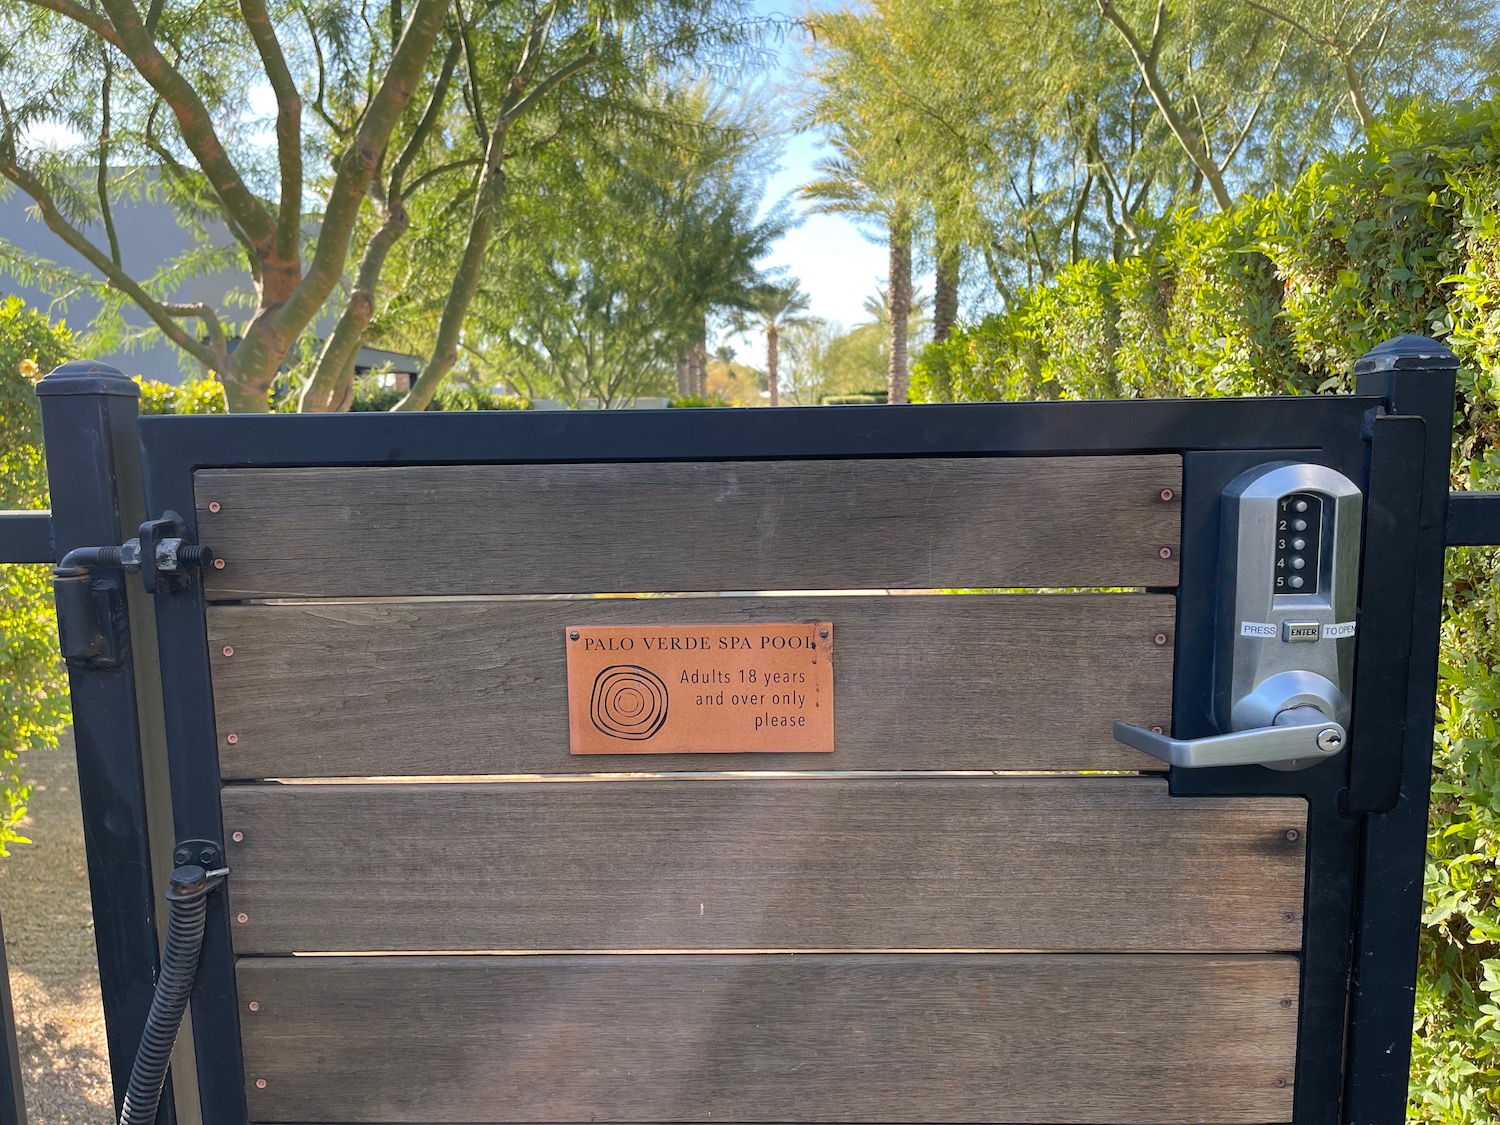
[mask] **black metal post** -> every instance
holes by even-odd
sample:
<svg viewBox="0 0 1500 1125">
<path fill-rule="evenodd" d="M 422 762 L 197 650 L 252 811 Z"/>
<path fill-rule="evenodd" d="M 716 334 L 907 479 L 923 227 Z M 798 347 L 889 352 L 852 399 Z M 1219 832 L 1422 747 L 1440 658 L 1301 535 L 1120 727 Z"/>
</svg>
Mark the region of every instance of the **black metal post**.
<svg viewBox="0 0 1500 1125">
<path fill-rule="evenodd" d="M 1388 686 L 1405 697 L 1404 753 L 1400 763 L 1400 794 L 1394 808 L 1365 816 L 1350 1004 L 1350 1029 L 1346 1073 L 1345 1120 L 1353 1125 L 1394 1125 L 1405 1120 L 1424 871 L 1446 541 L 1456 358 L 1444 345 L 1423 337 L 1402 336 L 1376 347 L 1356 363 L 1357 394 L 1381 397 L 1391 413 L 1422 418 L 1425 434 L 1419 523 L 1416 533 L 1409 672 L 1405 683 Z M 1366 576 L 1381 545 L 1367 543 Z"/>
<path fill-rule="evenodd" d="M 79 788 L 109 1057 L 118 1114 L 152 998 L 158 967 L 157 899 L 154 889 L 135 682 L 124 573 L 102 568 L 69 588 L 58 604 L 60 636 L 97 639 L 98 644 L 72 647 L 65 641 L 79 772 Z M 120 511 L 121 485 L 138 494 L 140 471 L 136 385 L 117 369 L 97 363 L 77 362 L 60 366 L 38 384 L 53 511 L 53 537 L 58 556 L 76 547 L 115 545 L 143 514 Z M 158 1123 L 175 1122 L 171 1096 L 164 1096 Z"/>
<path fill-rule="evenodd" d="M 3 1038 L 0 1049 L 5 1055 L 0 1061 L 0 1125 L 26 1125 L 27 1120 L 12 998 L 9 981 L 9 974 L 2 932 L 0 935 L 0 1034 Z"/>
<path fill-rule="evenodd" d="M 55 561 L 51 540 L 51 512 L 43 511 L 0 511 L 0 563 L 47 563 Z"/>
</svg>

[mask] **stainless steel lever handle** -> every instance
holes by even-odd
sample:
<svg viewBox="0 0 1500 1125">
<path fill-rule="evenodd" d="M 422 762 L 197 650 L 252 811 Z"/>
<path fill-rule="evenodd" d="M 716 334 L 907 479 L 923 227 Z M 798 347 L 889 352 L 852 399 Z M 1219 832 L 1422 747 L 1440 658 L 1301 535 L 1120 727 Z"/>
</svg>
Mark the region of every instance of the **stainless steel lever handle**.
<svg viewBox="0 0 1500 1125">
<path fill-rule="evenodd" d="M 1310 765 L 1339 753 L 1347 743 L 1347 732 L 1343 726 L 1313 706 L 1295 706 L 1282 711 L 1275 718 L 1273 726 L 1195 739 L 1177 739 L 1122 722 L 1114 722 L 1113 733 L 1116 740 L 1149 754 L 1173 766 L 1191 768 L 1254 764 L 1272 766 Z"/>
</svg>

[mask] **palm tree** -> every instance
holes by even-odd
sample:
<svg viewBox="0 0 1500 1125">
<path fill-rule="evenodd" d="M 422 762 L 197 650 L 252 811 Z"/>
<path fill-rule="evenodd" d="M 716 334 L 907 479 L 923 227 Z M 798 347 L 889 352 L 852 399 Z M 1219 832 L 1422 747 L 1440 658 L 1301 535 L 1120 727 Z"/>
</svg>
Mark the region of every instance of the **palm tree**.
<svg viewBox="0 0 1500 1125">
<path fill-rule="evenodd" d="M 757 287 L 751 297 L 749 313 L 738 323 L 742 331 L 754 326 L 765 332 L 767 344 L 767 363 L 769 403 L 773 407 L 779 405 L 779 336 L 785 328 L 809 323 L 809 318 L 804 315 L 809 307 L 809 298 L 795 278 L 783 284 L 767 284 Z"/>
</svg>

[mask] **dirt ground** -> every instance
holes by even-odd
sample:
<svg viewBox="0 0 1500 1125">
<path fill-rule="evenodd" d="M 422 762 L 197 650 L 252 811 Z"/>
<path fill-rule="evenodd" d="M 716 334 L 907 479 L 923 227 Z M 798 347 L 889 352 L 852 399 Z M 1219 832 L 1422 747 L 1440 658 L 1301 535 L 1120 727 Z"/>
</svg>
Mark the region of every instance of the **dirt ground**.
<svg viewBox="0 0 1500 1125">
<path fill-rule="evenodd" d="M 0 858 L 0 908 L 15 1008 L 28 1114 L 31 1125 L 109 1125 L 112 1118 L 109 1074 L 98 983 L 73 750 L 67 737 L 59 750 L 27 752 L 24 757 L 25 772 L 36 785 L 22 832 L 36 843 L 12 846 L 10 858 Z"/>
</svg>

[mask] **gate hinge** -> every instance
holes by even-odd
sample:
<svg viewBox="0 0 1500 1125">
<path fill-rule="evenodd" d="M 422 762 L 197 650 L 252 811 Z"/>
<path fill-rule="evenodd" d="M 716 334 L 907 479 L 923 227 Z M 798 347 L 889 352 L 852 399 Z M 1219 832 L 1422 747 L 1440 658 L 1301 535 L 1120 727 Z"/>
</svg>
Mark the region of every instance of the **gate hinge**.
<svg viewBox="0 0 1500 1125">
<path fill-rule="evenodd" d="M 195 865 L 203 868 L 211 878 L 221 878 L 229 873 L 222 848 L 216 841 L 201 839 L 181 839 L 176 842 L 173 853 L 173 861 L 176 866 Z"/>
<path fill-rule="evenodd" d="M 177 593 L 191 586 L 192 570 L 213 564 L 214 556 L 210 548 L 191 543 L 187 537 L 184 521 L 176 512 L 168 510 L 161 517 L 141 524 L 139 536 L 117 546 L 75 548 L 67 553 L 54 570 L 56 578 L 76 577 L 96 567 L 113 568 L 140 573 L 143 585 L 147 592 Z"/>
</svg>

